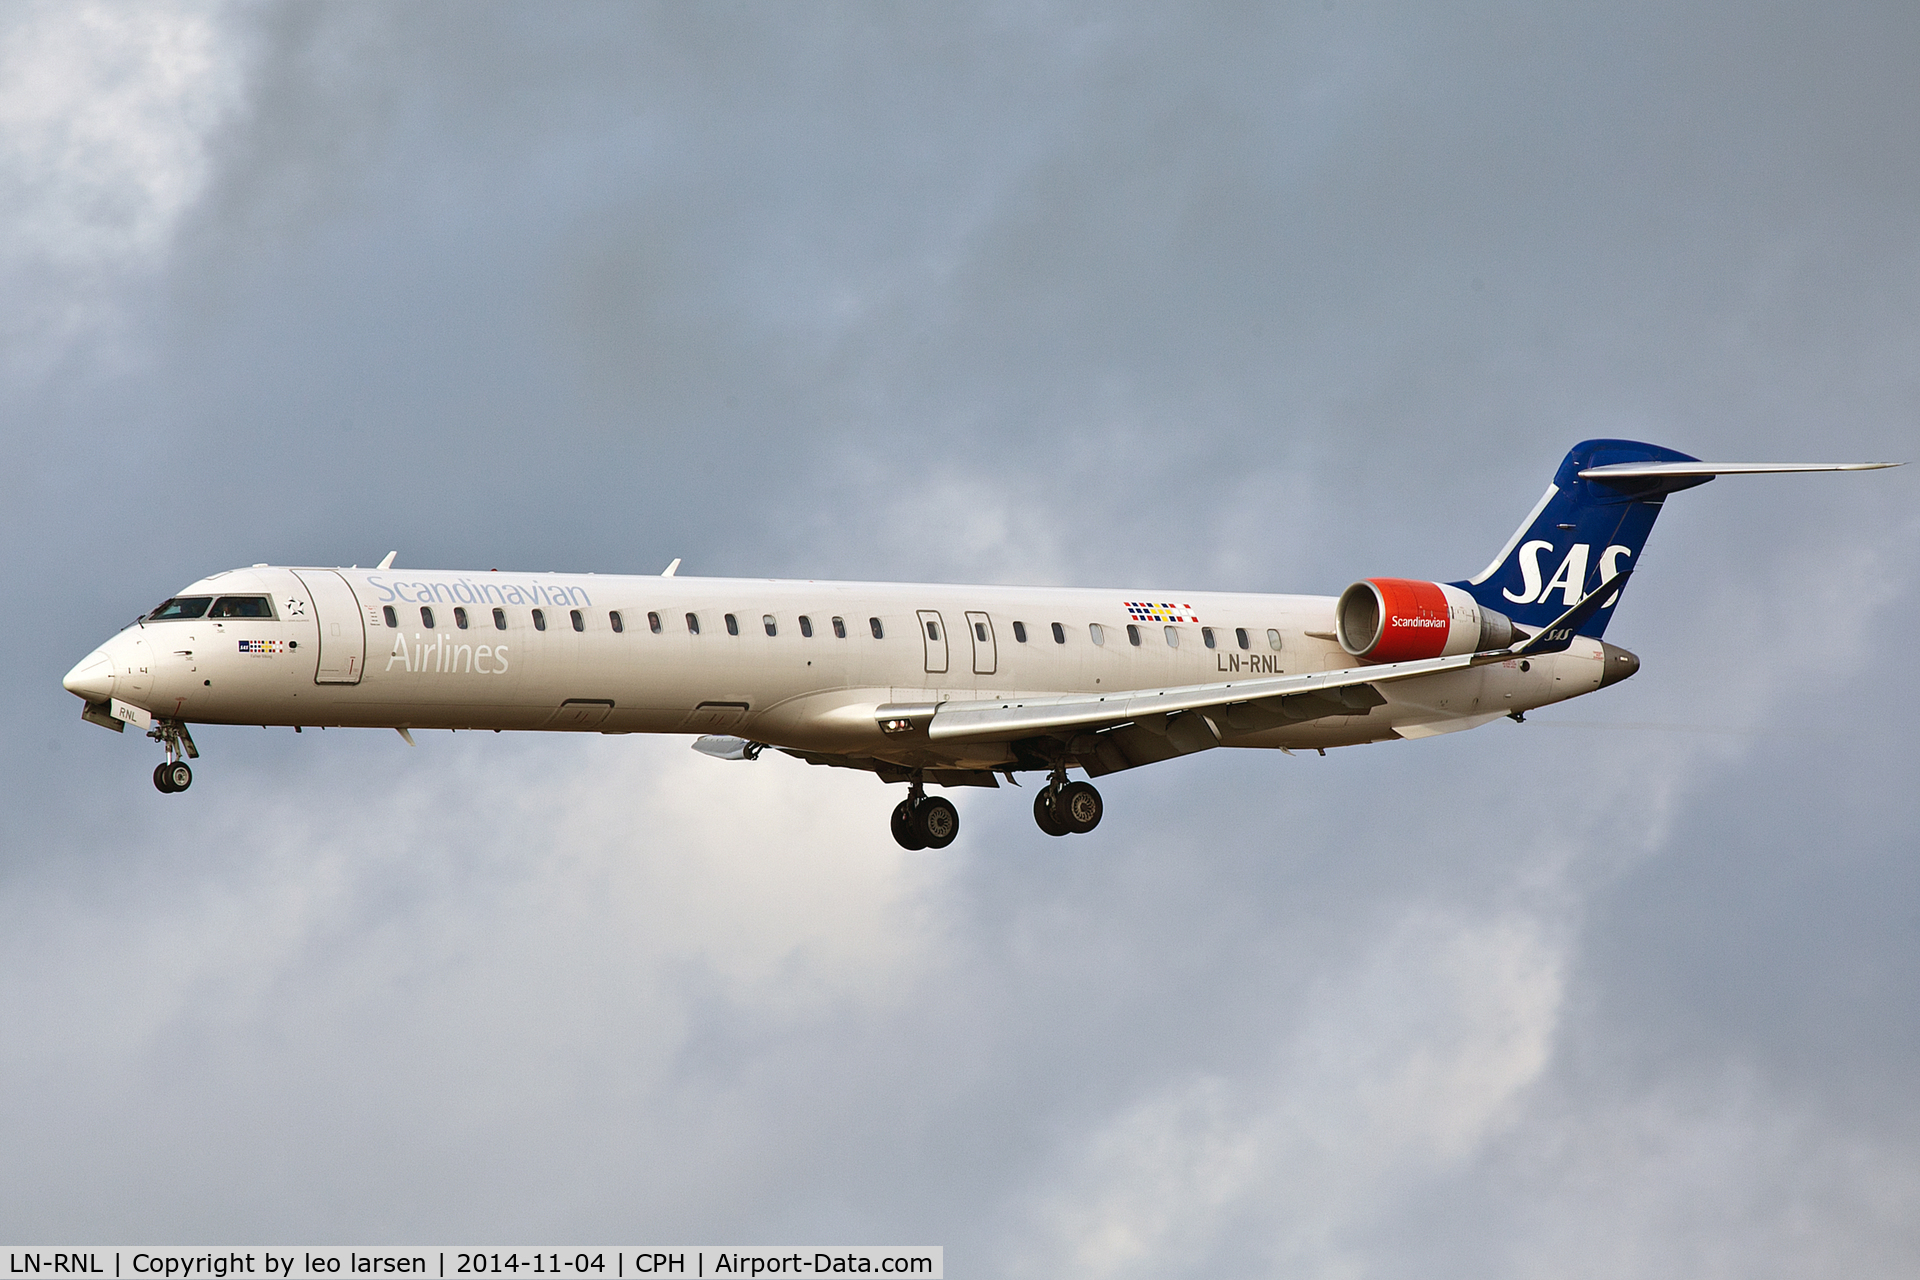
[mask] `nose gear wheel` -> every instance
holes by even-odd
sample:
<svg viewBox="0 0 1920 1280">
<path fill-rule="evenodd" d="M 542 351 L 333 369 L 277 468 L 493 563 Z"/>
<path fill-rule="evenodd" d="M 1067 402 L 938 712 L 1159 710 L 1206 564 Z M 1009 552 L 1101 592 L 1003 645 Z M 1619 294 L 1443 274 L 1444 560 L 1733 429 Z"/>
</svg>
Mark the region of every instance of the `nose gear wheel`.
<svg viewBox="0 0 1920 1280">
<path fill-rule="evenodd" d="M 186 790 L 192 783 L 192 770 L 186 762 L 187 758 L 197 759 L 199 754 L 184 723 L 175 720 L 157 719 L 147 736 L 161 743 L 166 751 L 167 759 L 155 769 L 153 776 L 154 786 L 164 794 L 171 794 Z"/>
</svg>

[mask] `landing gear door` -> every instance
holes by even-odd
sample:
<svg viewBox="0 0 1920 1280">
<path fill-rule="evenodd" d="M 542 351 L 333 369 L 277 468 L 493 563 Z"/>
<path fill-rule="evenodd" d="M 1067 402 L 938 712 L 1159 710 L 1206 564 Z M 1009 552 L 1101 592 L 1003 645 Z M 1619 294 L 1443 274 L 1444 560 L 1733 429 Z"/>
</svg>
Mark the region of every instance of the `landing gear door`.
<svg viewBox="0 0 1920 1280">
<path fill-rule="evenodd" d="M 985 612 L 969 612 L 965 614 L 972 642 L 973 672 L 977 675 L 994 675 L 997 669 L 997 656 L 995 639 L 990 618 Z"/>
<path fill-rule="evenodd" d="M 365 627 L 357 599 L 345 579 L 334 571 L 309 569 L 295 574 L 307 589 L 314 607 L 319 635 L 319 656 L 315 679 L 317 684 L 356 684 L 360 681 L 365 662 Z"/>
<path fill-rule="evenodd" d="M 918 615 L 925 655 L 925 672 L 932 674 L 946 673 L 948 669 L 948 642 L 941 616 L 937 611 L 921 610 Z"/>
</svg>

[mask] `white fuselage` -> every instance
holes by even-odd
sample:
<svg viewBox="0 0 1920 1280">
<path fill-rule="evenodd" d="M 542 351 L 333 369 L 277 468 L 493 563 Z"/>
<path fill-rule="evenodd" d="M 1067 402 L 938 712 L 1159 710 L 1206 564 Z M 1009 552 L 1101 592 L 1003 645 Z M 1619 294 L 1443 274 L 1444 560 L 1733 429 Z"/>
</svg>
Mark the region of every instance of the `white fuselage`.
<svg viewBox="0 0 1920 1280">
<path fill-rule="evenodd" d="M 1197 685 L 1254 674 L 1293 674 L 1355 667 L 1333 638 L 1335 598 L 1320 596 L 642 576 L 257 567 L 219 573 L 180 592 L 183 597 L 256 593 L 270 599 L 272 616 L 146 620 L 101 646 L 112 698 L 181 723 L 726 734 L 807 753 L 884 761 L 907 768 L 1004 769 L 1017 759 L 1008 743 L 892 741 L 875 724 L 876 707 Z M 1384 707 L 1223 737 L 1220 745 L 1309 749 L 1447 732 L 1593 691 L 1602 684 L 1602 645 L 1582 638 L 1568 652 L 1383 684 Z"/>
</svg>

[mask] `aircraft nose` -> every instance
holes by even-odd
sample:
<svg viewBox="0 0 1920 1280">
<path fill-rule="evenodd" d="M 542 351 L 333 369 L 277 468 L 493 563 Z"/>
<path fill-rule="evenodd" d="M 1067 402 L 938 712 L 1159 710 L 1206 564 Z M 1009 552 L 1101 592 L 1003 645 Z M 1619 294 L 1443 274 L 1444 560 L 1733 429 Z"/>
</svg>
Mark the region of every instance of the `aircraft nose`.
<svg viewBox="0 0 1920 1280">
<path fill-rule="evenodd" d="M 1640 661 L 1637 656 L 1626 650 L 1608 642 L 1602 641 L 1604 667 L 1600 684 L 1602 688 L 1629 678 L 1640 669 Z"/>
<path fill-rule="evenodd" d="M 105 652 L 97 648 L 65 675 L 62 684 L 68 691 L 90 702 L 102 702 L 110 699 L 114 689 L 114 673 L 112 661 Z"/>
</svg>

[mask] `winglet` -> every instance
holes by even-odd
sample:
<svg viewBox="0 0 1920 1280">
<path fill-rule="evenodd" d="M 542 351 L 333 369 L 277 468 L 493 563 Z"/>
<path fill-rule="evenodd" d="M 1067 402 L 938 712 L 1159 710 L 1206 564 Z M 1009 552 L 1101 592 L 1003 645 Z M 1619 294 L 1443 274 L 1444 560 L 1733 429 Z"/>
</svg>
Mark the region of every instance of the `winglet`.
<svg viewBox="0 0 1920 1280">
<path fill-rule="evenodd" d="M 672 561 L 662 572 L 660 576 L 665 577 L 673 577 L 681 563 L 681 558 L 676 557 Z"/>
<path fill-rule="evenodd" d="M 392 568 L 398 551 L 389 551 L 376 567 L 383 570 Z"/>
<path fill-rule="evenodd" d="M 1502 660 L 1564 651 L 1569 648 L 1579 628 L 1619 591 L 1634 571 L 1626 570 L 1614 575 L 1541 630 L 1521 643 L 1501 652 Z"/>
</svg>

